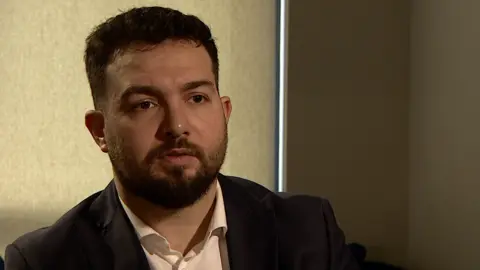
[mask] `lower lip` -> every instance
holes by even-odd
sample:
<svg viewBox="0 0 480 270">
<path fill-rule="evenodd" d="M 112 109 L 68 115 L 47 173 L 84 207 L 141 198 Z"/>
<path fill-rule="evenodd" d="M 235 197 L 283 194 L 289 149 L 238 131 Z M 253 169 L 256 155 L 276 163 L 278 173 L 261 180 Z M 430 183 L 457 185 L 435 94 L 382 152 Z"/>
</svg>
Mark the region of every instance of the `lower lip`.
<svg viewBox="0 0 480 270">
<path fill-rule="evenodd" d="M 186 164 L 192 162 L 195 158 L 194 156 L 184 155 L 180 156 L 166 156 L 165 159 L 170 162 L 176 164 Z"/>
</svg>

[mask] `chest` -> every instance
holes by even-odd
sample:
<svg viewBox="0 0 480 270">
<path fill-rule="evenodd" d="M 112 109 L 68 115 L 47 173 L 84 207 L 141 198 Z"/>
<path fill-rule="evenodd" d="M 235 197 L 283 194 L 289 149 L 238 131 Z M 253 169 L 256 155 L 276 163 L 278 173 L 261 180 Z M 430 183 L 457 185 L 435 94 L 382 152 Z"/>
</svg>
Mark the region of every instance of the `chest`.
<svg viewBox="0 0 480 270">
<path fill-rule="evenodd" d="M 191 249 L 188 253 L 184 255 L 180 252 L 171 249 L 167 246 L 163 245 L 153 237 L 142 239 L 141 243 L 143 251 L 148 261 L 151 270 L 190 270 L 200 269 L 223 270 L 229 270 L 228 250 L 225 238 L 216 235 L 209 238 L 205 243 L 201 243 Z"/>
</svg>

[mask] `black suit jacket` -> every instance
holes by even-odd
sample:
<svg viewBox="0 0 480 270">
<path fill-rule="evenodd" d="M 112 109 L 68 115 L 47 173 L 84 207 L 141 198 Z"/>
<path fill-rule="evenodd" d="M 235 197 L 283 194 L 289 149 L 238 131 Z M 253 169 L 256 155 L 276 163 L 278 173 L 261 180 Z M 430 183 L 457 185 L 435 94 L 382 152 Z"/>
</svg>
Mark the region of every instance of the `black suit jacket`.
<svg viewBox="0 0 480 270">
<path fill-rule="evenodd" d="M 338 227 L 330 204 L 324 199 L 307 196 L 288 196 L 284 194 L 277 194 L 253 182 L 239 178 L 220 175 L 219 182 L 223 193 L 228 225 L 227 242 L 230 266 L 232 270 L 359 270 L 355 260 L 346 246 L 343 233 Z M 112 181 L 106 189 L 87 198 L 63 216 L 54 225 L 24 235 L 7 247 L 5 260 L 6 270 L 43 269 L 82 270 L 86 269 L 145 270 L 149 269 L 149 265 L 140 243 L 118 199 L 115 186 Z"/>
</svg>

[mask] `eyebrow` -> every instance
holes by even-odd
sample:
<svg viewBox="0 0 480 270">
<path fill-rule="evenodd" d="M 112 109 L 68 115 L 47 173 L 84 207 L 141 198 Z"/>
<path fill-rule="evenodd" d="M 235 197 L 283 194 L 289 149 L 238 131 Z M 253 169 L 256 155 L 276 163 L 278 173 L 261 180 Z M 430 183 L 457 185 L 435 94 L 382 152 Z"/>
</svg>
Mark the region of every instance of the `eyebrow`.
<svg viewBox="0 0 480 270">
<path fill-rule="evenodd" d="M 121 100 L 125 100 L 129 97 L 135 94 L 142 94 L 154 96 L 158 96 L 159 94 L 159 89 L 153 86 L 145 85 L 146 86 L 138 85 L 131 85 L 133 86 L 129 86 L 126 90 L 122 92 L 120 98 Z"/>
<path fill-rule="evenodd" d="M 122 92 L 120 99 L 124 100 L 134 94 L 142 94 L 154 96 L 159 96 L 162 90 L 152 85 L 133 85 L 128 87 L 125 91 Z M 205 86 L 213 90 L 215 89 L 215 85 L 212 81 L 208 80 L 198 80 L 192 81 L 187 83 L 182 86 L 181 91 L 187 91 L 192 90 L 200 87 Z"/>
<path fill-rule="evenodd" d="M 210 88 L 215 89 L 215 85 L 212 81 L 208 80 L 196 80 L 198 81 L 194 81 L 186 83 L 182 88 L 185 91 L 191 90 L 204 86 L 206 86 Z"/>
</svg>

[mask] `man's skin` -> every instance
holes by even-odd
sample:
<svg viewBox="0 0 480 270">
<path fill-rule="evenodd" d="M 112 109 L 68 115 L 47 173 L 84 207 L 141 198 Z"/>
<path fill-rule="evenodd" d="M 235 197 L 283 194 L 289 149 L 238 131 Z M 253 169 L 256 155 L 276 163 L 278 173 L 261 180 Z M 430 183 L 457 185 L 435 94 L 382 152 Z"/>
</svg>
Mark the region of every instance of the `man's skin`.
<svg viewBox="0 0 480 270">
<path fill-rule="evenodd" d="M 102 106 L 104 110 L 93 110 L 86 113 L 85 122 L 88 129 L 101 151 L 111 154 L 121 148 L 121 155 L 130 157 L 130 162 L 144 164 L 149 152 L 173 140 L 184 138 L 196 146 L 206 156 L 214 160 L 226 145 L 227 125 L 232 109 L 230 97 L 220 97 L 212 67 L 212 61 L 204 47 L 189 41 L 176 41 L 168 40 L 147 50 L 129 50 L 117 56 L 106 69 L 106 85 L 108 97 Z M 206 194 L 190 206 L 178 209 L 168 209 L 131 193 L 116 176 L 115 181 L 120 197 L 131 210 L 148 225 L 168 240 L 172 249 L 185 253 L 196 244 L 203 240 L 210 221 L 214 203 L 216 180 L 211 184 Z M 168 156 L 153 160 L 149 171 L 155 178 L 168 178 L 170 168 L 182 166 L 185 181 L 195 176 L 201 165 L 198 157 L 186 154 Z M 140 44 L 135 49 L 140 49 L 146 45 Z M 179 154 L 186 149 L 177 149 Z"/>
</svg>

